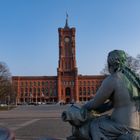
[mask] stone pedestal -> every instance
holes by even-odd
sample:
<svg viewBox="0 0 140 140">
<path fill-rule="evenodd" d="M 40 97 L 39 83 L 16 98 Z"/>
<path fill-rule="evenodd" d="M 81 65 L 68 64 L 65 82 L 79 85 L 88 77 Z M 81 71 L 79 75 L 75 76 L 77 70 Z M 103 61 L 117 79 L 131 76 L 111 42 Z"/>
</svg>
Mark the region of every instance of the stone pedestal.
<svg viewBox="0 0 140 140">
<path fill-rule="evenodd" d="M 68 136 L 66 140 L 89 140 L 81 137 L 79 137 L 69 136 L 69 138 Z"/>
<path fill-rule="evenodd" d="M 61 140 L 63 139 L 51 138 L 41 138 L 39 139 L 37 140 Z"/>
</svg>

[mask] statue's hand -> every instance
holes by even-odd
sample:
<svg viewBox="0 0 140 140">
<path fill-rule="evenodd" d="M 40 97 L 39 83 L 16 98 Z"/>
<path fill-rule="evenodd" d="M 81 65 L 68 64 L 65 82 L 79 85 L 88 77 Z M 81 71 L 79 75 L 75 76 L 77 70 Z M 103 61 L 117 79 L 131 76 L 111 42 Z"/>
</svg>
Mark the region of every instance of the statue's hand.
<svg viewBox="0 0 140 140">
<path fill-rule="evenodd" d="M 90 117 L 93 118 L 93 119 L 98 117 L 102 115 L 101 114 L 94 110 L 91 110 L 90 113 Z"/>
</svg>

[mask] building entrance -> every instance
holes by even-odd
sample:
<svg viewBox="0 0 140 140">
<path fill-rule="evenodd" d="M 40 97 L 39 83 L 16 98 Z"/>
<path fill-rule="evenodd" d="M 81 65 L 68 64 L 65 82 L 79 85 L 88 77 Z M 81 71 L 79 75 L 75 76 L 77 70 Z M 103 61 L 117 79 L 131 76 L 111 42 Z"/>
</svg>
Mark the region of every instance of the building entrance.
<svg viewBox="0 0 140 140">
<path fill-rule="evenodd" d="M 71 99 L 71 90 L 68 86 L 65 90 L 66 102 L 66 103 L 70 103 Z"/>
</svg>

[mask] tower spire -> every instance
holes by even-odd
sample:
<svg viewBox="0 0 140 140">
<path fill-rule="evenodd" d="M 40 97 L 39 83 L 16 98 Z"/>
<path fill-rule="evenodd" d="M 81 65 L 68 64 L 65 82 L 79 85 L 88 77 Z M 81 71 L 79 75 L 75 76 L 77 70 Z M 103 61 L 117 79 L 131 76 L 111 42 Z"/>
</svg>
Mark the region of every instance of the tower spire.
<svg viewBox="0 0 140 140">
<path fill-rule="evenodd" d="M 66 11 L 66 17 L 65 28 L 69 28 L 68 23 L 68 15 Z"/>
</svg>

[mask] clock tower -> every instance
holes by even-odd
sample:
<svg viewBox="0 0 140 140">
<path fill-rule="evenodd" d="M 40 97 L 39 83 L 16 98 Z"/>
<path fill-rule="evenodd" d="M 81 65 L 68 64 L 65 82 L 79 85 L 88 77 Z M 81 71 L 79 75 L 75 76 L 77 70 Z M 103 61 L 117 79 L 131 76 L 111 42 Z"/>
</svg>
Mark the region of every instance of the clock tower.
<svg viewBox="0 0 140 140">
<path fill-rule="evenodd" d="M 76 29 L 74 28 L 70 28 L 68 24 L 68 16 L 67 14 L 66 21 L 64 28 L 58 28 L 59 38 L 59 58 L 57 71 L 58 81 L 58 90 L 57 88 L 58 94 L 58 101 L 64 101 L 68 103 L 71 102 L 77 102 L 79 101 L 78 90 L 78 70 L 76 65 L 76 61 L 75 36 Z"/>
</svg>

